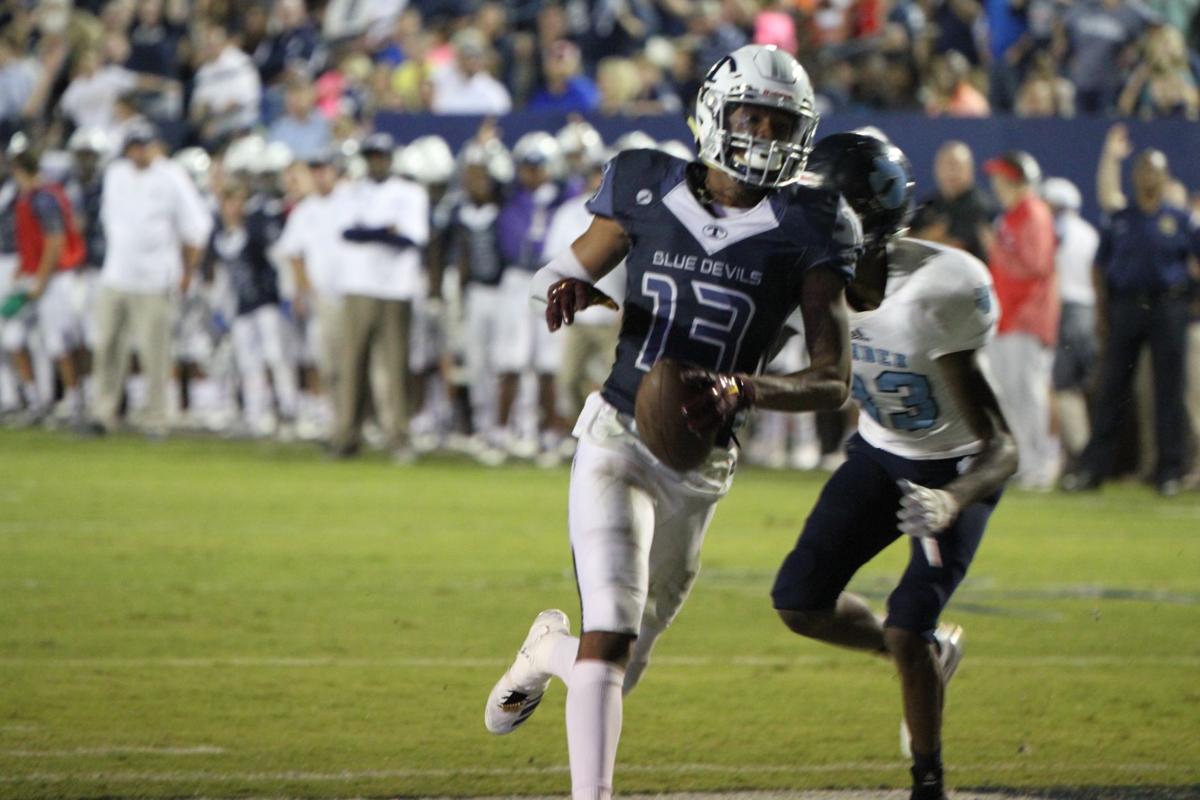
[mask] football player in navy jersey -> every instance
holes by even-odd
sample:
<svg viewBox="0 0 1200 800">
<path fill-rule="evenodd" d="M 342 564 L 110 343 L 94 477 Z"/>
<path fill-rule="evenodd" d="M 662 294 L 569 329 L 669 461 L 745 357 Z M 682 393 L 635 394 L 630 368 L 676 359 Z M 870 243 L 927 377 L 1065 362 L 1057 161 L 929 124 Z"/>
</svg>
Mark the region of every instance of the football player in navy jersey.
<svg viewBox="0 0 1200 800">
<path fill-rule="evenodd" d="M 847 459 L 826 485 L 796 545 L 784 561 L 772 590 L 774 605 L 785 624 L 797 634 L 891 658 L 899 670 L 905 719 L 901 726 L 902 749 L 913 758 L 913 800 L 941 800 L 944 796 L 940 733 L 944 690 L 962 655 L 961 627 L 937 624 L 941 611 L 968 570 L 1005 482 L 1017 470 L 1016 444 L 975 355 L 995 332 L 999 310 L 988 269 L 968 252 L 904 236 L 914 188 L 907 160 L 898 148 L 875 137 L 850 132 L 824 138 L 814 149 L 807 168 L 843 195 L 861 218 L 867 246 L 847 291 L 852 335 L 852 395 L 860 409 L 858 433 L 847 444 Z M 905 533 L 911 537 L 909 565 L 888 600 L 886 618 L 878 618 L 861 598 L 843 590 L 858 569 Z"/>
<path fill-rule="evenodd" d="M 798 411 L 839 407 L 848 396 L 849 348 L 844 291 L 862 247 L 858 219 L 836 192 L 799 184 L 817 123 L 809 77 L 792 57 L 774 47 L 752 45 L 738 49 L 712 67 L 697 98 L 695 119 L 699 160 L 691 163 L 654 150 L 629 150 L 612 158 L 588 207 L 595 217 L 585 233 L 534 275 L 534 297 L 546 302 L 546 322 L 551 331 L 572 323 L 575 312 L 598 303 L 615 303 L 593 285 L 625 258 L 627 271 L 621 328 L 612 371 L 602 390 L 590 396 L 573 432 L 579 441 L 570 479 L 568 527 L 582 609 L 581 637 L 571 637 L 566 616 L 556 609 L 539 613 L 514 663 L 490 692 L 484 722 L 492 733 L 506 734 L 529 718 L 554 675 L 567 682 L 566 723 L 573 793 L 576 799 L 602 800 L 611 796 L 624 693 L 633 688 L 646 666 L 654 643 L 674 618 L 697 577 L 700 547 L 716 504 L 729 488 L 737 458 L 731 435 L 739 413 L 753 406 Z M 686 473 L 674 471 L 652 456 L 634 429 L 634 399 L 643 376 L 663 356 L 690 363 L 695 396 L 684 412 L 693 429 L 716 432 L 718 444 L 703 465 Z M 804 317 L 811 367 L 788 375 L 759 375 L 788 317 L 798 307 Z"/>
</svg>

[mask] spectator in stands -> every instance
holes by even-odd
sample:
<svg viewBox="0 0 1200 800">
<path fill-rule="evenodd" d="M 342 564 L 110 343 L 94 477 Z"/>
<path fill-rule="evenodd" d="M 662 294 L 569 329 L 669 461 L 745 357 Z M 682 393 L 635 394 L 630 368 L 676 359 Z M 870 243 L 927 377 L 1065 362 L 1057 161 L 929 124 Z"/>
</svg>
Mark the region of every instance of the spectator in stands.
<svg viewBox="0 0 1200 800">
<path fill-rule="evenodd" d="M 610 57 L 602 60 L 597 67 L 597 82 L 600 93 L 599 111 L 606 116 L 632 113 L 643 90 L 640 74 L 635 61 L 626 58 Z"/>
<path fill-rule="evenodd" d="M 986 161 L 983 169 L 991 178 L 992 189 L 1004 210 L 993 234 L 987 235 L 987 263 L 993 278 L 1000 307 L 1000 319 L 996 337 L 984 348 L 994 376 L 996 393 L 1016 439 L 1020 464 L 1016 479 L 1021 487 L 1038 490 L 1050 488 L 1057 479 L 1057 448 L 1049 432 L 1052 370 L 1060 316 L 1060 306 L 1055 270 L 1056 242 L 1053 217 L 1048 206 L 1036 192 L 1041 170 L 1030 154 L 1018 150 Z"/>
<path fill-rule="evenodd" d="M 0 35 L 0 132 L 6 135 L 16 129 L 18 122 L 27 112 L 28 105 L 41 74 L 41 69 L 37 59 L 27 54 L 22 42 L 7 31 Z"/>
<path fill-rule="evenodd" d="M 702 0 L 694 4 L 694 10 L 688 20 L 689 33 L 697 42 L 694 52 L 693 63 L 705 66 L 700 69 L 706 69 L 730 53 L 748 42 L 746 34 L 727 19 L 724 4 L 715 0 Z"/>
<path fill-rule="evenodd" d="M 934 174 L 937 191 L 922 201 L 911 225 L 916 236 L 962 248 L 983 261 L 987 258 L 982 239 L 983 232 L 990 227 L 996 214 L 995 202 L 976 184 L 974 157 L 969 147 L 961 141 L 951 140 L 938 149 L 935 159 Z"/>
<path fill-rule="evenodd" d="M 361 151 L 367 162 L 367 176 L 349 183 L 338 195 L 338 219 L 346 226 L 341 233 L 346 243 L 338 285 L 343 295 L 341 373 L 338 383 L 337 420 L 330 450 L 333 457 L 346 458 L 358 454 L 362 427 L 365 420 L 373 354 L 383 373 L 382 395 L 374 404 L 387 435 L 387 444 L 396 463 L 410 463 L 414 457 L 409 440 L 408 364 L 412 303 L 420 288 L 420 250 L 429 238 L 428 198 L 422 186 L 390 175 L 395 143 L 387 133 L 375 133 L 363 140 Z"/>
<path fill-rule="evenodd" d="M 167 419 L 167 390 L 171 364 L 170 335 L 173 293 L 186 293 L 213 225 L 209 210 L 185 172 L 161 156 L 155 130 L 146 123 L 131 126 L 124 137 L 124 156 L 109 165 L 104 176 L 101 216 L 106 243 L 106 252 L 95 309 L 96 343 L 94 356 L 95 392 L 91 412 L 101 431 L 116 428 L 129 358 L 127 343 L 132 342 L 148 385 L 147 405 L 143 422 L 150 435 L 165 435 Z"/>
<path fill-rule="evenodd" d="M 1098 282 L 1098 315 L 1104 342 L 1091 436 L 1075 470 L 1064 477 L 1062 485 L 1068 491 L 1095 489 L 1109 476 L 1130 399 L 1135 367 L 1143 346 L 1149 344 L 1154 384 L 1154 420 L 1158 459 L 1152 477 L 1160 494 L 1168 497 L 1179 493 L 1185 468 L 1188 428 L 1184 397 L 1187 368 L 1186 345 L 1189 310 L 1189 259 L 1200 257 L 1200 229 L 1185 210 L 1164 203 L 1164 194 L 1170 177 L 1166 158 L 1159 150 L 1145 149 L 1136 158 L 1133 171 L 1133 203 L 1129 202 L 1121 188 L 1121 164 L 1134 150 L 1125 127 L 1117 124 L 1108 132 L 1097 173 L 1097 197 L 1108 218 L 1103 228 L 1097 262 L 1102 280 Z"/>
<path fill-rule="evenodd" d="M 1014 114 L 1023 117 L 1061 117 L 1068 118 L 1075 116 L 1075 89 L 1072 83 L 1058 74 L 1057 66 L 1049 52 L 1040 52 L 1034 56 L 1029 70 L 1017 93 Z"/>
<path fill-rule="evenodd" d="M 252 60 L 230 38 L 227 28 L 220 21 L 209 21 L 202 35 L 203 43 L 201 51 L 202 63 L 196 73 L 191 98 L 190 120 L 199 130 L 201 140 L 210 144 L 236 133 L 253 127 L 259 118 L 262 89 L 258 72 Z"/>
<path fill-rule="evenodd" d="M 1055 260 L 1060 298 L 1062 302 L 1059 335 L 1053 371 L 1054 402 L 1053 410 L 1064 452 L 1071 463 L 1079 456 L 1089 437 L 1089 423 L 1086 397 L 1091 388 L 1094 364 L 1097 352 L 1093 269 L 1100 236 L 1094 227 L 1079 215 L 1082 199 L 1077 187 L 1067 179 L 1055 177 L 1045 180 L 1040 191 L 1053 213 L 1058 244 Z"/>
<path fill-rule="evenodd" d="M 989 88 L 989 103 L 997 110 L 1006 111 L 1012 109 L 1020 77 L 1020 67 L 1033 44 L 1025 3 L 1012 0 L 983 0 L 990 53 Z"/>
<path fill-rule="evenodd" d="M 1154 20 L 1142 5 L 1124 0 L 1078 0 L 1064 15 L 1056 48 L 1066 54 L 1066 75 L 1076 87 L 1078 109 L 1086 113 L 1104 113 L 1112 108 L 1121 87 L 1122 75 L 1135 56 L 1137 43 L 1142 33 Z"/>
<path fill-rule="evenodd" d="M 924 22 L 932 24 L 932 37 L 931 48 L 933 54 L 941 54 L 951 51 L 956 51 L 962 54 L 972 66 L 978 66 L 981 62 L 976 31 L 984 12 L 983 5 L 979 0 L 933 0 L 933 2 L 917 4 L 930 15 Z"/>
<path fill-rule="evenodd" d="M 1185 43 L 1182 34 L 1174 27 L 1160 26 L 1149 31 L 1143 39 L 1141 58 L 1117 100 L 1117 112 L 1124 116 L 1134 116 L 1146 120 L 1172 117 L 1193 120 L 1200 118 L 1200 93 L 1190 67 Z"/>
<path fill-rule="evenodd" d="M 74 76 L 59 101 L 59 107 L 75 126 L 99 129 L 112 140 L 119 134 L 115 109 L 118 98 L 122 95 L 139 89 L 158 92 L 179 91 L 178 83 L 153 74 L 139 74 L 115 63 L 103 63 L 101 52 L 95 48 L 86 48 L 78 54 Z"/>
<path fill-rule="evenodd" d="M 929 95 L 925 103 L 925 111 L 929 116 L 984 117 L 991 115 L 987 97 L 970 83 L 970 65 L 965 56 L 956 51 L 950 51 L 934 60 L 928 88 Z"/>
<path fill-rule="evenodd" d="M 435 36 L 431 33 L 422 31 L 414 35 L 408 43 L 405 61 L 393 70 L 390 77 L 390 89 L 402 109 L 408 111 L 429 111 L 433 98 L 432 67 L 429 60 L 429 55 L 436 43 Z"/>
<path fill-rule="evenodd" d="M 458 32 L 453 39 L 455 58 L 453 62 L 435 71 L 432 76 L 433 89 L 432 112 L 442 114 L 475 114 L 500 115 L 510 112 L 512 105 L 508 89 L 485 69 L 490 56 L 486 42 L 477 30 L 466 28 Z"/>
<path fill-rule="evenodd" d="M 281 142 L 287 145 L 297 160 L 306 160 L 327 150 L 331 141 L 331 125 L 329 120 L 316 111 L 314 91 L 310 80 L 301 73 L 294 73 L 287 80 L 284 91 L 285 105 L 285 114 L 273 122 L 267 132 L 267 140 Z"/>
<path fill-rule="evenodd" d="M 578 47 L 570 41 L 560 40 L 553 43 L 542 59 L 545 86 L 533 94 L 527 107 L 531 112 L 540 110 L 585 113 L 596 109 L 599 104 L 599 92 L 594 81 L 581 72 L 581 55 Z"/>
<path fill-rule="evenodd" d="M 275 0 L 271 27 L 268 35 L 252 53 L 263 83 L 268 85 L 277 82 L 288 70 L 300 73 L 311 79 L 317 75 L 324 62 L 325 48 L 315 27 L 309 18 L 303 0 Z"/>
<path fill-rule="evenodd" d="M 647 38 L 657 32 L 658 11 L 654 0 L 592 0 L 590 4 L 590 23 L 585 29 L 588 34 L 586 47 L 590 60 L 594 62 L 600 54 L 631 57 L 641 50 Z"/>
<path fill-rule="evenodd" d="M 124 65 L 133 72 L 154 75 L 171 80 L 179 80 L 181 60 L 187 53 L 182 49 L 187 42 L 186 33 L 186 5 L 173 2 L 171 11 L 183 10 L 183 18 L 164 14 L 163 0 L 139 0 L 133 25 L 129 32 L 130 53 Z M 115 6 L 120 4 L 114 2 L 109 5 Z"/>
</svg>

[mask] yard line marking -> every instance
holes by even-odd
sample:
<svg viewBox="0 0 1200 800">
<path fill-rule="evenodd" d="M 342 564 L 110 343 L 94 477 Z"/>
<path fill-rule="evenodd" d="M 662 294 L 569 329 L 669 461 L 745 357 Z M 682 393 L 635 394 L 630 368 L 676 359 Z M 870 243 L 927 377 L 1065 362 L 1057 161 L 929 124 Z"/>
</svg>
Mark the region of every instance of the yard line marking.
<svg viewBox="0 0 1200 800">
<path fill-rule="evenodd" d="M 72 773 L 38 772 L 19 775 L 0 775 L 0 785 L 29 782 L 56 783 L 75 781 L 114 783 L 179 783 L 200 782 L 239 783 L 268 781 L 287 782 L 335 782 L 380 779 L 433 778 L 461 776 L 496 777 L 540 776 L 569 773 L 567 764 L 542 767 L 493 768 L 483 767 L 437 768 L 416 768 L 328 772 L 285 771 L 281 772 L 149 772 L 141 771 Z M 745 773 L 760 774 L 822 774 L 852 771 L 891 772 L 909 763 L 898 760 L 893 762 L 853 762 L 816 765 L 794 764 L 720 764 L 698 763 L 663 764 L 623 764 L 620 769 L 625 773 L 660 774 L 697 773 L 728 775 Z M 970 770 L 1002 772 L 1025 771 L 1045 773 L 1078 772 L 1093 772 L 1107 769 L 1140 774 L 1176 771 L 1198 771 L 1194 765 L 1154 763 L 1086 763 L 1082 764 L 1009 762 L 1005 763 L 954 765 L 946 769 L 951 772 Z"/>
<path fill-rule="evenodd" d="M 57 750 L 0 750 L 0 756 L 20 758 L 67 758 L 80 756 L 135 755 L 168 755 L 173 756 L 225 754 L 226 750 L 220 747 L 208 746 L 174 747 L 134 746 L 107 746 L 105 747 L 85 747 Z"/>
<path fill-rule="evenodd" d="M 492 669 L 510 663 L 502 658 L 450 658 L 416 657 L 384 658 L 232 656 L 228 657 L 94 658 L 0 658 L 0 667 L 159 668 L 184 669 L 237 668 L 321 668 L 330 667 L 435 668 Z M 1000 656 L 972 655 L 971 664 L 994 666 L 1048 666 L 1078 668 L 1109 666 L 1151 666 L 1186 667 L 1200 666 L 1200 656 L 1136 656 L 1051 654 Z M 845 662 L 853 658 L 840 655 L 797 655 L 793 656 L 749 655 L 745 656 L 663 656 L 652 660 L 656 667 L 709 667 L 713 666 L 770 667 L 802 666 Z"/>
</svg>

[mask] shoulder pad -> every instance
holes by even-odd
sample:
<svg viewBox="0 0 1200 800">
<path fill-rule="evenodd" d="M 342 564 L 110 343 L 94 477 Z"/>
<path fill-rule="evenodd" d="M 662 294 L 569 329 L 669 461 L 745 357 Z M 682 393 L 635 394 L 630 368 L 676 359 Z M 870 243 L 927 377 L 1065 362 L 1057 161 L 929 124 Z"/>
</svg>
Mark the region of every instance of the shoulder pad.
<svg viewBox="0 0 1200 800">
<path fill-rule="evenodd" d="M 588 210 L 595 214 L 619 219 L 627 217 L 632 208 L 648 206 L 659 202 L 666 193 L 684 179 L 684 172 L 687 162 L 657 150 L 642 149 L 624 151 L 614 156 L 605 166 L 601 186 L 587 203 Z"/>
</svg>

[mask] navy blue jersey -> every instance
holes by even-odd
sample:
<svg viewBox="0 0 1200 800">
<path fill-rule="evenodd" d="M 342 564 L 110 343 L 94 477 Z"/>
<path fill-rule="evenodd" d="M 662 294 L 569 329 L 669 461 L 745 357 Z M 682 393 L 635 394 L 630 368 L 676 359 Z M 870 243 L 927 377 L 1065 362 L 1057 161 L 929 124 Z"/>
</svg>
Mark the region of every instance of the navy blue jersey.
<svg viewBox="0 0 1200 800">
<path fill-rule="evenodd" d="M 86 266 L 99 268 L 103 264 L 106 242 L 100 215 L 103 182 L 98 174 L 94 180 L 86 184 L 76 178 L 69 182 L 64 188 L 72 203 L 76 223 L 80 226 L 87 252 Z"/>
<path fill-rule="evenodd" d="M 713 216 L 696 198 L 686 182 L 687 162 L 653 150 L 632 150 L 617 155 L 606 165 L 602 185 L 588 202 L 590 212 L 617 221 L 630 238 L 623 317 L 615 364 L 603 388 L 603 397 L 621 411 L 632 414 L 639 381 L 660 357 L 669 357 L 721 372 L 759 372 L 786 319 L 799 304 L 801 279 L 806 270 L 827 266 L 849 281 L 862 246 L 859 220 L 836 192 L 796 186 L 775 192 L 754 208 L 722 217 Z"/>
<path fill-rule="evenodd" d="M 479 206 L 465 200 L 454 212 L 452 232 L 466 269 L 464 282 L 493 286 L 500 284 L 503 268 L 498 240 L 497 221 L 500 210 L 499 204 L 491 203 Z"/>
<path fill-rule="evenodd" d="M 209 251 L 209 258 L 219 266 L 227 269 L 237 302 L 236 315 L 248 314 L 265 305 L 279 303 L 278 280 L 277 271 L 268 258 L 268 250 L 279 237 L 278 219 L 261 211 L 255 211 L 246 215 L 242 227 L 229 229 L 219 220 L 214 230 Z"/>
</svg>

